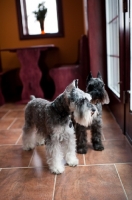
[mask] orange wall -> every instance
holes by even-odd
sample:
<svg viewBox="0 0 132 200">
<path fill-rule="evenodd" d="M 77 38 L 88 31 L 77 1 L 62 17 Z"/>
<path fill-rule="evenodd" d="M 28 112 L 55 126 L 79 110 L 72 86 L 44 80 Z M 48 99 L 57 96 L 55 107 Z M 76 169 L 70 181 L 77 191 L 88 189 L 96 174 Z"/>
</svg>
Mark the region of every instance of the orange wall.
<svg viewBox="0 0 132 200">
<path fill-rule="evenodd" d="M 20 40 L 19 37 L 17 17 L 16 10 L 15 0 L 0 0 L 0 11 L 1 9 L 0 16 L 0 48 L 9 48 L 22 47 L 35 45 L 50 44 L 55 44 L 58 48 L 59 46 L 59 51 L 50 53 L 48 53 L 46 60 L 47 64 L 49 67 L 53 67 L 55 63 L 68 63 L 75 62 L 77 58 L 77 44 L 80 37 L 84 33 L 83 4 L 83 0 L 62 0 L 63 11 L 64 31 L 64 37 L 60 38 L 35 39 L 29 40 Z M 15 53 L 3 52 L 1 52 L 2 67 L 3 71 L 9 70 L 10 69 L 20 67 L 20 65 Z"/>
</svg>

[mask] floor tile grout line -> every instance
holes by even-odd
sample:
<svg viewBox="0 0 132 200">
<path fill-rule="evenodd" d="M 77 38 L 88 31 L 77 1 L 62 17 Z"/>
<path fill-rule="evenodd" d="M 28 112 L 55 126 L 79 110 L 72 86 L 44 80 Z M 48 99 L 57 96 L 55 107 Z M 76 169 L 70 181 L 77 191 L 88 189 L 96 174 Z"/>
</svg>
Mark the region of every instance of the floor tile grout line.
<svg viewBox="0 0 132 200">
<path fill-rule="evenodd" d="M 106 140 L 103 132 L 101 133 L 102 135 L 105 142 Z"/>
<path fill-rule="evenodd" d="M 13 112 L 21 112 L 19 111 L 23 112 L 25 110 L 21 109 L 3 109 L 1 110 L 0 111 L 1 112 L 5 111 L 3 112 L 7 111 L 8 113 L 8 111 Z"/>
<path fill-rule="evenodd" d="M 15 116 L 17 117 L 5 117 L 0 119 L 12 119 L 12 120 L 16 118 L 20 120 L 24 119 L 22 118 L 24 117 Z"/>
<path fill-rule="evenodd" d="M 22 146 L 22 144 L 16 144 L 16 145 L 13 143 L 11 144 L 0 144 L 0 146 L 13 146 L 11 145 L 17 146 Z"/>
<path fill-rule="evenodd" d="M 55 193 L 55 189 L 56 185 L 57 175 L 55 175 L 54 182 L 53 193 L 52 200 L 54 200 Z"/>
<path fill-rule="evenodd" d="M 86 165 L 86 161 L 84 153 L 83 155 L 83 159 L 84 165 Z"/>
<path fill-rule="evenodd" d="M 90 164 L 86 165 L 88 164 L 84 165 L 78 165 L 78 167 L 86 167 L 99 166 L 103 166 L 114 165 L 114 163 L 109 163 L 111 164 Z"/>
<path fill-rule="evenodd" d="M 25 167 L 8 167 L 10 168 L 6 167 L 2 167 L 1 170 L 4 169 L 8 170 L 13 169 L 29 169 L 42 168 L 48 168 L 48 166 L 43 166 L 37 167 L 33 166 L 29 167 L 27 166 Z"/>
<path fill-rule="evenodd" d="M 100 164 L 102 163 L 98 164 L 91 164 L 81 165 L 77 165 L 80 167 L 85 166 L 83 167 L 87 166 L 85 167 L 90 166 L 100 166 L 104 165 L 104 166 L 117 164 L 117 165 L 122 164 L 126 165 L 124 164 L 132 164 L 132 162 L 127 162 L 125 163 L 108 163 Z"/>
<path fill-rule="evenodd" d="M 132 146 L 129 141 L 127 137 L 125 135 L 125 139 L 131 148 L 132 148 Z"/>
<path fill-rule="evenodd" d="M 34 148 L 33 153 L 29 162 L 28 168 L 30 165 L 32 160 L 35 153 L 35 149 Z"/>
<path fill-rule="evenodd" d="M 128 200 L 128 197 L 124 187 L 121 179 L 117 169 L 116 165 L 114 164 L 117 174 L 121 184 L 123 190 L 127 200 Z"/>
<path fill-rule="evenodd" d="M 0 144 L 0 146 L 12 146 L 16 144 L 13 143 L 11 144 Z"/>
<path fill-rule="evenodd" d="M 22 135 L 21 133 L 15 144 L 16 146 L 17 144 L 20 139 Z"/>
<path fill-rule="evenodd" d="M 4 119 L 7 114 L 10 113 L 11 110 L 8 110 L 5 114 L 1 119 Z"/>
<path fill-rule="evenodd" d="M 11 123 L 7 129 L 8 131 L 9 129 L 12 125 L 17 119 L 18 118 L 15 118 L 12 123 Z"/>
<path fill-rule="evenodd" d="M 26 169 L 31 168 L 31 169 L 34 168 L 49 168 L 49 167 L 45 165 L 46 166 L 39 166 L 35 167 L 37 166 L 33 166 L 19 167 L 2 167 L 0 168 L 1 170 L 4 169 L 24 169 L 28 168 Z M 113 163 L 111 164 L 112 163 L 108 164 L 98 164 L 84 165 L 79 165 L 76 167 L 86 167 L 99 166 L 104 166 L 113 165 L 114 166 L 116 164 L 116 165 L 121 164 L 132 164 L 132 162 L 130 163 Z M 65 166 L 67 168 L 70 166 Z"/>
<path fill-rule="evenodd" d="M 21 128 L 12 128 L 11 130 L 15 132 L 20 131 L 23 129 Z M 2 130 L 6 131 L 8 129 L 0 129 L 0 131 L 4 131 Z M 18 119 L 18 118 L 17 117 L 17 119 Z"/>
</svg>

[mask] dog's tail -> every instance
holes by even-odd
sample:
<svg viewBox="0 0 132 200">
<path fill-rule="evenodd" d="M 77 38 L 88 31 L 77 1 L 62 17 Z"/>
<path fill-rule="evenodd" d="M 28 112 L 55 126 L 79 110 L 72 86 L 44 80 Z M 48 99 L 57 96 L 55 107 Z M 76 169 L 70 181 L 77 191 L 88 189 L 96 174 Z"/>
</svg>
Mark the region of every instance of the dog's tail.
<svg viewBox="0 0 132 200">
<path fill-rule="evenodd" d="M 30 99 L 32 100 L 36 99 L 34 95 L 30 95 Z"/>
</svg>

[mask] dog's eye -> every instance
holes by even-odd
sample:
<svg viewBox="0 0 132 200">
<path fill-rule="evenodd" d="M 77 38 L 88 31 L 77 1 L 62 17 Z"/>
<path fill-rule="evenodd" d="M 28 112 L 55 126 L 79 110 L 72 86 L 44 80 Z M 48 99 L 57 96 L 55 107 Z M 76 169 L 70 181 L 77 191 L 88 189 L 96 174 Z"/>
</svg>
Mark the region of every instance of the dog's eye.
<svg viewBox="0 0 132 200">
<path fill-rule="evenodd" d="M 87 102 L 87 107 L 90 107 L 91 106 L 90 102 Z"/>
<path fill-rule="evenodd" d="M 102 87 L 105 87 L 105 84 L 103 84 Z"/>
</svg>

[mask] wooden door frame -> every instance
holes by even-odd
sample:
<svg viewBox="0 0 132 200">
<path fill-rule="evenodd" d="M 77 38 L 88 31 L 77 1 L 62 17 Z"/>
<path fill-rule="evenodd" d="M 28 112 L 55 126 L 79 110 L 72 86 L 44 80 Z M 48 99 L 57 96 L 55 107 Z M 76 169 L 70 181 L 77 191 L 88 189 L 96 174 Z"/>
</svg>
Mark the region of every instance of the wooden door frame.
<svg viewBox="0 0 132 200">
<path fill-rule="evenodd" d="M 125 57 L 125 70 L 126 68 L 125 79 L 126 83 L 125 86 L 125 134 L 126 136 L 132 145 L 132 134 L 130 134 L 132 131 L 132 127 L 131 123 L 132 117 L 132 112 L 130 110 L 130 92 L 129 94 L 130 88 L 130 64 L 131 66 L 130 58 L 131 60 L 130 51 L 131 50 L 130 47 L 130 18 L 129 20 L 130 16 L 130 2 L 131 1 L 127 0 L 127 11 L 129 11 L 125 13 L 125 48 L 126 52 Z"/>
<path fill-rule="evenodd" d="M 125 109 L 124 102 L 124 95 L 123 91 L 125 91 L 125 82 L 124 78 L 125 68 L 125 63 L 124 52 L 125 46 L 124 29 L 124 17 L 123 4 L 122 6 L 123 1 L 118 0 L 119 8 L 119 55 L 120 61 L 119 59 L 120 65 L 120 98 L 119 98 L 108 88 L 108 93 L 110 97 L 110 103 L 109 105 L 110 109 L 115 117 L 117 121 L 117 122 L 125 134 L 125 127 L 124 122 L 125 124 L 124 113 Z"/>
</svg>

